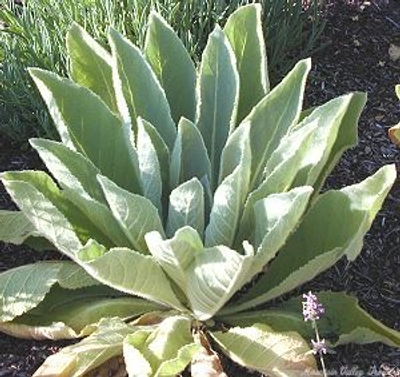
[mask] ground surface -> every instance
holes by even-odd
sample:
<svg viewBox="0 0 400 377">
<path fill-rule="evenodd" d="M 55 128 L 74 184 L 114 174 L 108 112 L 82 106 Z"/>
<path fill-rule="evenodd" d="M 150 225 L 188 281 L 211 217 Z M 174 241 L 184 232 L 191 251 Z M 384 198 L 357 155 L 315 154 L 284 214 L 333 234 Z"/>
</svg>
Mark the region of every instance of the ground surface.
<svg viewBox="0 0 400 377">
<path fill-rule="evenodd" d="M 329 46 L 313 55 L 313 69 L 310 76 L 306 102 L 309 106 L 322 103 L 332 98 L 355 90 L 367 92 L 369 98 L 359 126 L 360 143 L 357 147 L 347 152 L 329 179 L 326 187 L 337 188 L 358 182 L 386 164 L 395 163 L 399 172 L 400 150 L 390 143 L 387 137 L 387 131 L 390 126 L 400 121 L 400 105 L 394 94 L 394 85 L 400 83 L 400 60 L 392 61 L 388 53 L 391 43 L 400 47 L 400 3 L 395 1 L 388 5 L 374 4 L 365 7 L 337 4 L 330 8 L 327 27 L 321 41 Z M 400 186 L 398 180 L 366 238 L 364 249 L 356 262 L 350 265 L 344 260 L 302 289 L 345 291 L 358 297 L 361 306 L 388 326 L 400 330 Z M 353 345 L 337 348 L 335 354 L 330 354 L 325 358 L 331 376 L 400 376 L 400 351 L 380 344 L 364 346 Z M 19 340 L 0 334 L 0 377 L 29 377 L 47 356 L 57 351 L 65 343 L 53 343 Z M 32 151 L 22 151 L 18 145 L 13 145 L 3 138 L 0 142 L 0 170 L 23 169 L 41 166 L 38 158 Z M 20 247 L 1 245 L 0 271 L 46 258 L 59 258 L 58 254 L 42 254 Z M 231 376 L 253 375 L 230 363 L 225 370 Z M 11 208 L 11 204 L 4 192 L 0 190 L 0 208 Z"/>
</svg>

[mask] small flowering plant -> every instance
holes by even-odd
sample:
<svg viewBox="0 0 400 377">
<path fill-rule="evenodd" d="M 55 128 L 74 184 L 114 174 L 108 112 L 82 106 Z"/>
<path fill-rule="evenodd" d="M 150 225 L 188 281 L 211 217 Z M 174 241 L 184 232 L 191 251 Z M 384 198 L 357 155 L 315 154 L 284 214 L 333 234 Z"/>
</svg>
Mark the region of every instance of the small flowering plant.
<svg viewBox="0 0 400 377">
<path fill-rule="evenodd" d="M 312 339 L 311 341 L 312 347 L 312 353 L 319 355 L 324 375 L 325 376 L 327 375 L 326 370 L 325 363 L 323 358 L 323 354 L 326 354 L 327 350 L 325 339 L 321 339 L 319 334 L 317 322 L 325 312 L 323 305 L 319 302 L 317 296 L 310 291 L 306 294 L 303 294 L 303 298 L 307 301 L 302 301 L 303 309 L 303 313 L 304 321 L 311 321 L 313 327 L 315 331 L 316 340 Z"/>
</svg>

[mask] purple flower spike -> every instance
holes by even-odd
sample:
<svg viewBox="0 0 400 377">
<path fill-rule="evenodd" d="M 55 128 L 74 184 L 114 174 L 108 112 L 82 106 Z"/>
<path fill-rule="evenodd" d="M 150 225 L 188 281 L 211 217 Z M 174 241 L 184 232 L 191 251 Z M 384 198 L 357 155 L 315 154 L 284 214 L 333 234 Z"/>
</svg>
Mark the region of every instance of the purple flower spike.
<svg viewBox="0 0 400 377">
<path fill-rule="evenodd" d="M 327 347 L 324 339 L 320 340 L 322 341 L 317 341 L 311 340 L 312 346 L 312 352 L 315 354 L 319 354 L 319 355 L 328 353 L 327 352 Z"/>
<path fill-rule="evenodd" d="M 324 314 L 325 310 L 323 306 L 319 303 L 316 295 L 312 294 L 311 290 L 308 294 L 303 294 L 303 298 L 307 300 L 301 304 L 303 304 L 303 312 L 304 320 L 307 321 L 314 321 L 319 320 L 321 315 Z"/>
</svg>

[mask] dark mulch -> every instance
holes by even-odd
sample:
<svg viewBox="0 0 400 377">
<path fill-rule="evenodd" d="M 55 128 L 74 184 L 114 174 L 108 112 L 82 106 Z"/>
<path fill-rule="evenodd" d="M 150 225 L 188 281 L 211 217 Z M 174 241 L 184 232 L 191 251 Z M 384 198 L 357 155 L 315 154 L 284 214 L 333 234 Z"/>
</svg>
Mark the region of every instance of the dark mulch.
<svg viewBox="0 0 400 377">
<path fill-rule="evenodd" d="M 392 1 L 388 5 L 380 4 L 349 5 L 337 2 L 330 7 L 327 27 L 320 43 L 328 43 L 328 47 L 313 55 L 313 69 L 310 76 L 306 102 L 309 106 L 319 104 L 337 96 L 354 90 L 367 92 L 369 98 L 359 126 L 359 145 L 347 152 L 327 182 L 327 188 L 337 188 L 358 182 L 374 172 L 383 165 L 394 163 L 400 168 L 399 149 L 390 143 L 387 136 L 388 128 L 400 121 L 400 105 L 394 93 L 394 85 L 400 83 L 400 60 L 393 62 L 387 53 L 391 43 L 400 46 L 400 2 Z M 364 248 L 358 259 L 350 265 L 344 260 L 309 284 L 303 289 L 345 291 L 358 297 L 361 306 L 376 318 L 391 327 L 400 331 L 400 186 L 398 179 L 365 240 Z M 352 345 L 339 347 L 325 358 L 331 376 L 400 376 L 400 351 L 380 344 L 365 345 Z M 66 343 L 55 343 L 19 340 L 0 334 L 0 377 L 17 376 L 21 377 L 30 376 L 46 357 L 55 352 Z M 23 151 L 6 140 L 0 138 L 0 170 L 19 169 L 40 166 L 38 158 L 31 150 Z M 1 245 L 0 271 L 41 259 L 60 258 L 57 253 L 39 253 L 20 246 Z M 240 376 L 253 375 L 230 363 L 227 367 L 227 374 Z M 8 208 L 12 205 L 6 194 L 0 191 L 0 208 Z"/>
</svg>

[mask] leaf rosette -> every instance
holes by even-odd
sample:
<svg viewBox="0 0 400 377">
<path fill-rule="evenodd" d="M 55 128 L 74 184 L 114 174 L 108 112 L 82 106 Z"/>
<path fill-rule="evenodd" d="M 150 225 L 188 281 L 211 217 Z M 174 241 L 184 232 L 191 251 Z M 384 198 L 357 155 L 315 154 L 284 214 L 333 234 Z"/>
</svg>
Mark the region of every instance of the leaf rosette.
<svg viewBox="0 0 400 377">
<path fill-rule="evenodd" d="M 105 50 L 76 23 L 71 28 L 66 39 L 70 62 L 70 79 L 31 67 L 30 73 L 45 102 L 59 132 L 61 142 L 39 139 L 30 140 L 50 173 L 31 171 L 1 173 L 1 179 L 20 211 L 0 211 L 0 239 L 17 244 L 25 243 L 39 249 L 55 248 L 69 260 L 37 263 L 0 273 L 0 330 L 22 338 L 85 338 L 48 359 L 34 375 L 81 376 L 122 354 L 129 376 L 176 376 L 191 364 L 194 377 L 202 368 L 214 375 L 224 375 L 216 351 L 222 352 L 244 366 L 272 376 L 298 376 L 301 372 L 318 373 L 307 339 L 311 336 L 309 326 L 302 321 L 298 296 L 272 306 L 272 300 L 290 292 L 345 257 L 353 261 L 361 251 L 363 239 L 396 177 L 395 166 L 386 166 L 362 182 L 339 190 L 319 191 L 343 152 L 357 142 L 357 123 L 366 99 L 363 93 L 346 94 L 312 110 L 302 111 L 303 95 L 311 60 L 301 60 L 275 88 L 270 89 L 259 5 L 250 5 L 238 9 L 228 20 L 224 30 L 217 26 L 207 42 L 199 67 L 195 67 L 178 36 L 156 12 L 150 15 L 146 44 L 142 52 L 114 29 L 109 29 L 109 51 Z M 329 317 L 319 325 L 321 334 L 330 339 L 332 346 L 349 342 L 363 343 L 380 341 L 392 346 L 400 346 L 400 334 L 365 314 L 354 299 L 341 293 L 324 292 L 319 295 Z M 268 302 L 268 309 L 256 310 Z"/>
</svg>

